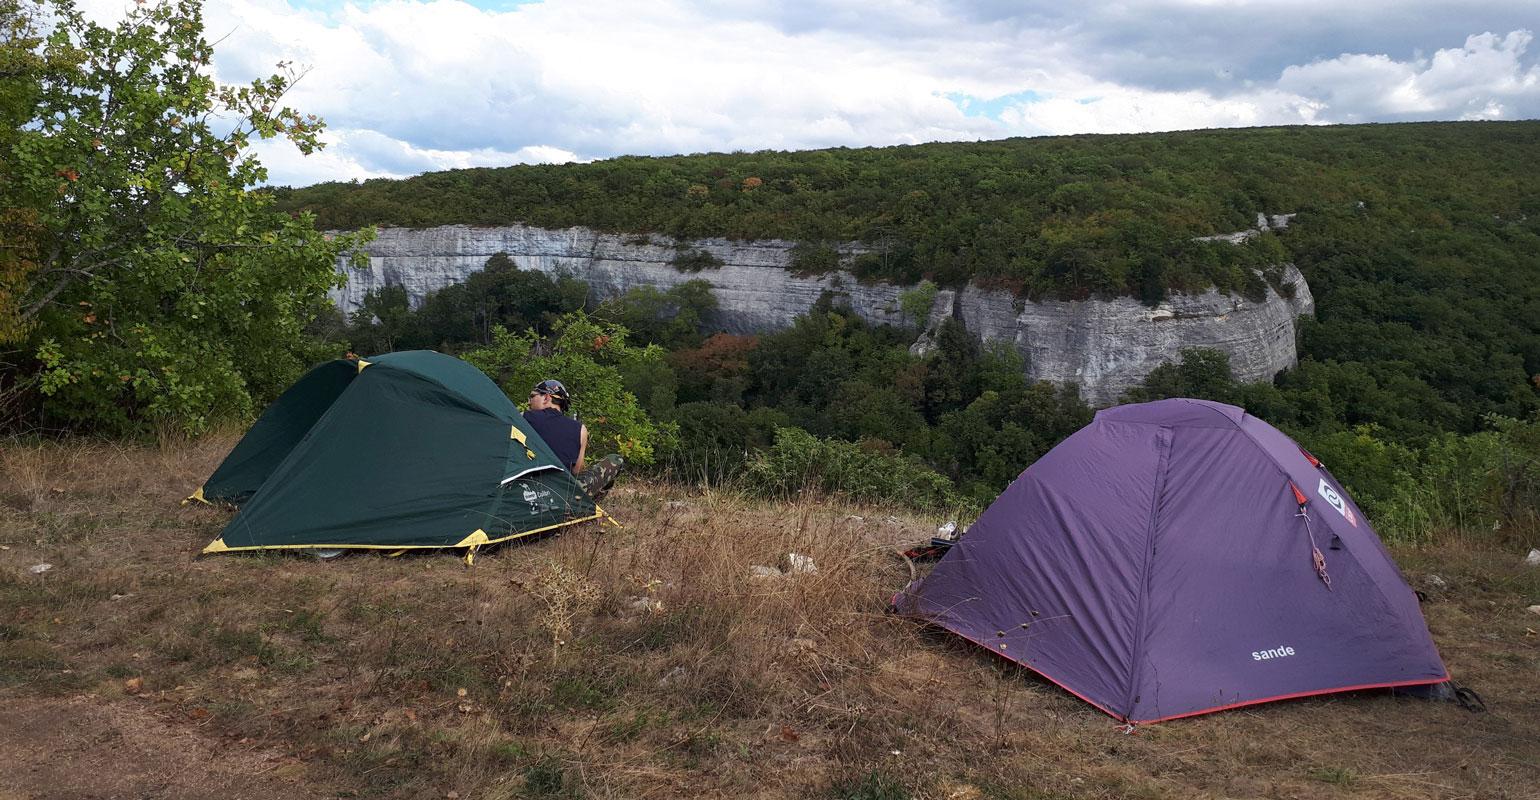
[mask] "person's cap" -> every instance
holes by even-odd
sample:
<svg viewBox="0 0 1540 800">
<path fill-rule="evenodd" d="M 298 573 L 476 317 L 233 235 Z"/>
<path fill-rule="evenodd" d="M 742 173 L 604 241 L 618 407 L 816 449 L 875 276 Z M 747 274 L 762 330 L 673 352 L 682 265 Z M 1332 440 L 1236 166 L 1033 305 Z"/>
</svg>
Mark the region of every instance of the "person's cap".
<svg viewBox="0 0 1540 800">
<path fill-rule="evenodd" d="M 566 406 L 570 401 L 570 396 L 565 386 L 559 381 L 553 379 L 541 381 L 534 387 L 533 392 L 550 396 L 557 400 L 561 405 Z"/>
</svg>

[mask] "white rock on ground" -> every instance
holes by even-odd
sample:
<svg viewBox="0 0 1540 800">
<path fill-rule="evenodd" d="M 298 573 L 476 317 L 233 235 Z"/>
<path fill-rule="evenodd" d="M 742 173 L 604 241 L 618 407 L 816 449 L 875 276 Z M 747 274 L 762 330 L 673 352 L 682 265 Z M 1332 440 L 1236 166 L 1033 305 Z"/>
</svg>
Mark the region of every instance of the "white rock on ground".
<svg viewBox="0 0 1540 800">
<path fill-rule="evenodd" d="M 789 552 L 784 559 L 785 566 L 784 570 L 786 574 L 809 574 L 817 572 L 817 568 L 813 559 L 809 556 Z"/>
<path fill-rule="evenodd" d="M 1532 549 L 1528 554 L 1524 561 L 1525 564 L 1529 566 L 1540 566 L 1540 549 Z"/>
</svg>

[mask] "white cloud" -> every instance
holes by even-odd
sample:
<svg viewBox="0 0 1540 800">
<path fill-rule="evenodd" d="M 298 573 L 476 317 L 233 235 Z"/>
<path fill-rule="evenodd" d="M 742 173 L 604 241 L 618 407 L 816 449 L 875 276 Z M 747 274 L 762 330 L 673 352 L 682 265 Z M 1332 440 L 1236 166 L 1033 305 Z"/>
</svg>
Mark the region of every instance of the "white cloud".
<svg viewBox="0 0 1540 800">
<path fill-rule="evenodd" d="M 1533 112 L 1540 107 L 1540 65 L 1525 66 L 1522 59 L 1533 37 L 1529 31 L 1519 30 L 1500 36 L 1490 33 L 1468 36 L 1463 47 L 1438 50 L 1431 58 L 1397 62 L 1384 55 L 1348 55 L 1285 69 L 1278 83 L 1279 89 L 1318 99 L 1336 111 L 1338 120 L 1351 121 L 1386 118 L 1474 118 L 1501 115 L 1505 104 L 1514 103 Z"/>
<path fill-rule="evenodd" d="M 1015 132 L 1060 134 L 1086 132 L 1115 133 L 1212 127 L 1434 119 L 1501 119 L 1534 114 L 1540 107 L 1540 66 L 1524 64 L 1524 57 L 1533 35 L 1521 29 L 1502 36 L 1486 33 L 1467 37 L 1464 47 L 1438 50 L 1431 58 L 1398 61 L 1384 54 L 1347 54 L 1285 69 L 1275 83 L 1221 95 L 1208 91 L 1165 92 L 1137 90 L 1111 84 L 1092 85 L 1072 95 L 1060 95 L 1038 102 L 1012 105 L 1000 116 Z"/>
<path fill-rule="evenodd" d="M 751 2 L 552 0 L 491 12 L 457 0 L 351 2 L 319 10 L 280 0 L 208 0 L 205 16 L 220 80 L 245 81 L 269 73 L 280 59 L 310 67 L 287 102 L 330 123 L 327 151 L 304 159 L 285 143 L 265 143 L 260 151 L 275 184 L 404 174 L 463 166 L 580 160 L 616 155 L 876 145 L 1048 133 L 1125 132 L 1223 126 L 1403 119 L 1511 118 L 1540 115 L 1540 72 L 1522 23 L 1477 35 L 1455 30 L 1442 5 L 1426 0 L 1354 6 L 1333 17 L 1337 3 L 1286 13 L 1271 3 L 1225 4 L 1186 0 L 1144 5 L 1089 0 L 1085 9 L 984 0 L 968 2 L 820 0 L 795 7 Z M 1534 20 L 1521 6 L 1473 0 L 1472 20 Z M 102 16 L 128 5 L 120 0 L 85 0 Z"/>
</svg>

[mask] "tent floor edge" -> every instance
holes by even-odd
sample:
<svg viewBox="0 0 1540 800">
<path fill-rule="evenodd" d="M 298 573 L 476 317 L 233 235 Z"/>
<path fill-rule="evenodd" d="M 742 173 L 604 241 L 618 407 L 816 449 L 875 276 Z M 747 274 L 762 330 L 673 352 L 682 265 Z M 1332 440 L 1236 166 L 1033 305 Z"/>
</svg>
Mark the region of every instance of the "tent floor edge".
<svg viewBox="0 0 1540 800">
<path fill-rule="evenodd" d="M 249 552 L 266 550 L 376 550 L 398 552 L 418 550 L 451 550 L 474 545 L 478 547 L 508 542 L 591 521 L 603 519 L 606 515 L 601 512 L 539 528 L 495 538 L 487 536 L 483 530 L 479 529 L 461 541 L 427 545 L 332 543 L 316 543 L 277 545 L 229 546 L 220 537 L 200 551 L 205 554 L 232 552 Z"/>
</svg>

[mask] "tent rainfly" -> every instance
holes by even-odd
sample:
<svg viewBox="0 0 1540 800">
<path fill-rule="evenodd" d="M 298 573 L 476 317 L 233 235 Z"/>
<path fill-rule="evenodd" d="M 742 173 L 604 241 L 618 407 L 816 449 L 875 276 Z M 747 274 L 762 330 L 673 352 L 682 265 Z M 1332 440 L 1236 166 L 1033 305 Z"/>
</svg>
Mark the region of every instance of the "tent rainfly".
<svg viewBox="0 0 1540 800">
<path fill-rule="evenodd" d="M 1361 511 L 1322 464 L 1277 429 L 1231 405 L 1175 399 L 1108 409 L 1021 473 L 929 574 L 894 597 L 900 611 L 938 625 L 1034 671 L 1122 722 L 1151 723 L 1286 698 L 1381 687 L 1447 688 L 1448 677 L 1414 595 Z"/>
<path fill-rule="evenodd" d="M 373 549 L 466 548 L 469 556 L 479 546 L 523 537 L 605 516 L 603 512 L 523 418 L 508 397 L 479 370 L 458 359 L 431 351 L 406 351 L 358 360 L 335 360 L 308 372 L 263 414 L 191 500 L 237 504 L 239 511 L 203 553 L 272 549 Z"/>
</svg>

